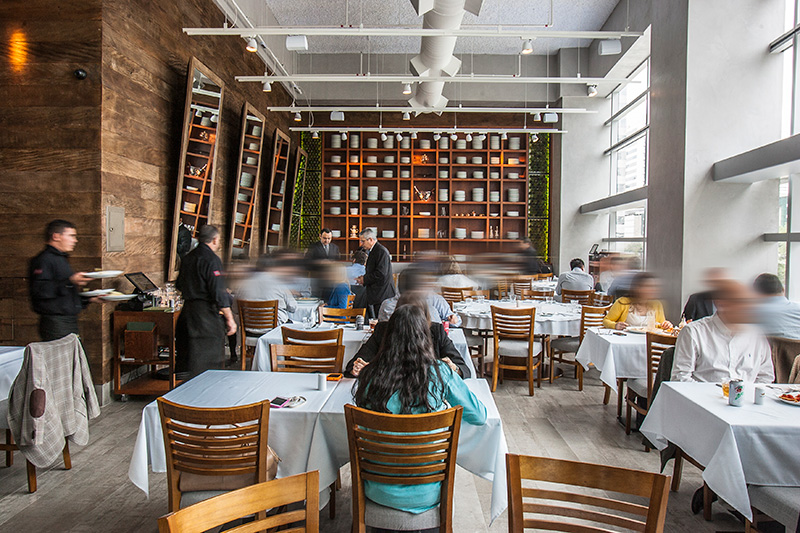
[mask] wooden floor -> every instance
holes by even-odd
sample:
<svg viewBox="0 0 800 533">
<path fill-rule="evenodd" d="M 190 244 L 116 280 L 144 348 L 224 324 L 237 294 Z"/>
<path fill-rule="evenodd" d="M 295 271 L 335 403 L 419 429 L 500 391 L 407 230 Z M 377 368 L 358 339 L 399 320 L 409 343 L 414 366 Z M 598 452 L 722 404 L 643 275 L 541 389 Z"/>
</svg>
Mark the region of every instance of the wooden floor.
<svg viewBox="0 0 800 533">
<path fill-rule="evenodd" d="M 166 513 L 166 474 L 150 475 L 150 500 L 129 482 L 127 471 L 145 400 L 130 400 L 103 407 L 102 415 L 91 423 L 91 444 L 82 448 L 72 445 L 73 469 L 66 472 L 60 464 L 39 473 L 39 490 L 33 495 L 27 493 L 25 463 L 18 453 L 14 467 L 0 469 L 0 531 L 19 532 L 156 532 L 156 518 Z M 614 396 L 609 406 L 602 406 L 603 389 L 595 371 L 588 373 L 584 392 L 578 392 L 574 379 L 562 378 L 552 385 L 543 384 L 533 398 L 527 397 L 527 384 L 505 381 L 494 396 L 503 419 L 510 452 L 595 462 L 658 471 L 659 459 L 657 452 L 644 453 L 637 435 L 626 436 L 623 428 L 615 420 L 616 409 Z M 459 469 L 456 478 L 454 532 L 507 532 L 506 513 L 489 526 L 491 483 Z M 714 521 L 707 522 L 691 513 L 689 504 L 692 493 L 701 485 L 699 471 L 686 464 L 680 493 L 670 493 L 666 532 L 736 532 L 745 530 L 720 503 L 714 505 Z M 350 532 L 350 497 L 349 470 L 342 471 L 343 487 L 338 496 L 338 517 L 331 522 L 325 509 L 321 515 L 321 532 Z"/>
</svg>

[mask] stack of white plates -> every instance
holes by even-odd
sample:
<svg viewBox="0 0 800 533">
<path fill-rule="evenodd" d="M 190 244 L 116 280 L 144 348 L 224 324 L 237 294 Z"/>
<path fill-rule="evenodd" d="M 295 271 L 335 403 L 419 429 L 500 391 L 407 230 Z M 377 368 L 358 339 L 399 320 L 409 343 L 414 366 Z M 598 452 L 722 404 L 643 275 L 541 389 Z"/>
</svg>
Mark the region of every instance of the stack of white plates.
<svg viewBox="0 0 800 533">
<path fill-rule="evenodd" d="M 280 231 L 281 226 L 279 223 L 275 223 L 271 225 L 271 229 L 274 231 Z"/>
<path fill-rule="evenodd" d="M 455 228 L 454 233 L 454 237 L 457 239 L 466 239 L 467 235 L 467 232 L 466 228 Z"/>
<path fill-rule="evenodd" d="M 395 156 L 391 155 L 388 155 L 384 157 L 384 163 L 391 164 L 393 164 L 395 161 Z"/>
<path fill-rule="evenodd" d="M 284 194 L 285 192 L 285 188 L 286 182 L 285 180 L 281 182 L 279 189 L 280 194 Z"/>
<path fill-rule="evenodd" d="M 519 177 L 519 173 L 517 172 L 509 172 L 508 175 L 508 179 L 518 179 Z"/>
<path fill-rule="evenodd" d="M 519 189 L 509 189 L 508 192 L 508 201 L 511 202 L 519 202 L 520 198 L 520 194 Z"/>
<path fill-rule="evenodd" d="M 418 214 L 421 216 L 431 216 L 431 212 L 429 211 L 420 211 Z"/>
<path fill-rule="evenodd" d="M 400 200 L 401 201 L 410 201 L 410 197 L 411 197 L 410 193 L 410 189 L 401 189 L 399 194 Z"/>
<path fill-rule="evenodd" d="M 472 189 L 472 201 L 475 202 L 483 202 L 485 199 L 485 190 L 482 188 L 476 188 Z"/>
<path fill-rule="evenodd" d="M 359 200 L 359 187 L 357 186 L 350 186 L 349 191 L 349 197 L 351 201 L 355 201 Z"/>
<path fill-rule="evenodd" d="M 383 147 L 387 149 L 391 149 L 394 148 L 394 136 L 389 135 L 387 138 L 383 143 Z"/>
<path fill-rule="evenodd" d="M 383 238 L 392 239 L 395 237 L 395 231 L 393 230 L 383 230 L 381 234 Z"/>
<path fill-rule="evenodd" d="M 490 149 L 493 150 L 500 150 L 501 142 L 501 137 L 497 135 L 494 135 L 490 136 Z"/>
<path fill-rule="evenodd" d="M 252 166 L 254 166 L 256 165 L 258 161 L 256 157 L 254 157 L 250 156 L 252 157 L 247 157 L 246 160 L 245 164 Z"/>
<path fill-rule="evenodd" d="M 511 165 L 519 165 L 520 163 L 520 159 L 518 158 L 508 158 L 508 164 Z"/>
<path fill-rule="evenodd" d="M 444 136 L 439 139 L 439 140 L 438 144 L 440 149 L 447 149 L 449 145 L 449 138 L 445 136 Z"/>
<path fill-rule="evenodd" d="M 373 155 L 370 155 L 366 157 L 366 162 L 369 163 L 377 163 L 377 156 Z"/>
<path fill-rule="evenodd" d="M 506 213 L 508 217 L 518 217 L 519 215 L 519 211 L 507 211 L 507 213 Z"/>
<path fill-rule="evenodd" d="M 405 150 L 410 149 L 411 145 L 411 141 L 409 136 L 403 136 L 400 142 L 400 148 Z"/>
<path fill-rule="evenodd" d="M 498 191 L 490 191 L 489 196 L 489 201 L 492 202 L 499 202 L 500 200 L 500 192 Z"/>
<path fill-rule="evenodd" d="M 333 238 L 340 238 L 341 236 L 341 230 L 332 230 L 331 233 Z"/>
<path fill-rule="evenodd" d="M 438 198 L 440 202 L 447 202 L 449 199 L 449 190 L 445 188 L 439 190 Z"/>
<path fill-rule="evenodd" d="M 242 172 L 241 176 L 240 185 L 244 187 L 249 188 L 253 186 L 254 180 L 254 175 L 246 172 Z"/>
<path fill-rule="evenodd" d="M 341 163 L 342 159 L 341 160 L 341 155 L 332 155 L 331 158 L 331 162 L 334 163 Z"/>
<path fill-rule="evenodd" d="M 419 145 L 420 149 L 426 150 L 431 148 L 431 141 L 428 139 L 420 139 L 419 141 Z"/>
<path fill-rule="evenodd" d="M 426 239 L 430 238 L 430 229 L 428 228 L 418 228 L 418 238 L 422 239 Z"/>
<path fill-rule="evenodd" d="M 253 151 L 257 151 L 259 148 L 259 144 L 257 143 L 249 143 L 248 148 L 249 150 Z"/>
<path fill-rule="evenodd" d="M 369 149 L 377 149 L 378 147 L 378 139 L 376 138 L 367 138 L 366 141 L 366 147 Z"/>
<path fill-rule="evenodd" d="M 340 134 L 333 134 L 331 137 L 331 148 L 337 149 L 341 148 L 342 145 L 341 138 Z"/>
<path fill-rule="evenodd" d="M 501 160 L 499 156 L 493 156 L 491 157 L 490 158 L 490 164 L 493 165 L 499 165 Z"/>
<path fill-rule="evenodd" d="M 443 156 L 439 158 L 439 163 L 442 164 L 448 164 L 449 160 L 448 157 L 444 156 Z"/>
<path fill-rule="evenodd" d="M 369 186 L 367 187 L 366 196 L 366 200 L 369 201 L 376 201 L 378 200 L 379 188 L 376 186 Z"/>
<path fill-rule="evenodd" d="M 468 173 L 466 172 L 468 171 L 457 171 L 456 173 L 456 177 L 459 178 L 463 179 L 467 178 Z"/>
<path fill-rule="evenodd" d="M 351 169 L 350 172 L 350 177 L 354 178 L 359 176 L 359 170 L 357 169 Z"/>
<path fill-rule="evenodd" d="M 472 145 L 472 149 L 477 149 L 475 150 L 483 149 L 483 140 L 478 136 L 477 136 L 473 138 Z"/>
<path fill-rule="evenodd" d="M 506 234 L 506 238 L 512 240 L 520 239 L 519 238 L 519 233 L 515 231 L 508 231 Z"/>
<path fill-rule="evenodd" d="M 358 155 L 351 155 L 349 158 L 350 163 L 357 163 L 359 162 L 359 158 Z"/>
<path fill-rule="evenodd" d="M 393 215 L 393 209 L 390 207 L 384 207 L 386 208 L 381 208 L 381 214 L 385 216 L 389 216 Z"/>
<path fill-rule="evenodd" d="M 466 201 L 466 192 L 462 190 L 455 190 L 453 194 L 453 200 L 457 202 L 462 202 Z"/>
<path fill-rule="evenodd" d="M 457 156 L 455 159 L 456 164 L 467 164 L 467 157 L 465 156 Z"/>
<path fill-rule="evenodd" d="M 248 194 L 243 193 L 239 193 L 237 196 L 238 201 L 243 202 L 249 202 L 250 196 L 249 198 Z"/>
<path fill-rule="evenodd" d="M 498 179 L 500 178 L 500 174 L 499 171 L 491 171 L 490 174 L 490 178 L 493 179 Z"/>
<path fill-rule="evenodd" d="M 333 215 L 340 215 L 341 213 L 341 207 L 337 206 L 334 206 L 330 208 L 330 214 Z"/>
<path fill-rule="evenodd" d="M 339 169 L 331 169 L 330 173 L 331 177 L 340 177 L 341 175 L 341 170 Z"/>
<path fill-rule="evenodd" d="M 379 213 L 379 209 L 376 207 L 368 207 L 367 210 L 367 214 L 373 216 L 378 215 Z"/>
<path fill-rule="evenodd" d="M 400 173 L 400 177 L 405 178 L 409 178 L 410 176 L 410 170 L 401 170 Z"/>
<path fill-rule="evenodd" d="M 461 150 L 466 149 L 467 147 L 467 143 L 465 139 L 457 139 L 455 143 L 455 148 Z"/>
<path fill-rule="evenodd" d="M 394 199 L 394 194 L 392 190 L 387 190 L 389 191 L 384 191 L 381 193 L 381 197 L 383 201 L 393 201 Z"/>
<path fill-rule="evenodd" d="M 245 220 L 246 214 L 244 213 L 237 212 L 235 215 L 235 222 L 238 223 L 243 223 Z"/>
<path fill-rule="evenodd" d="M 359 135 L 355 134 L 351 134 L 349 137 L 350 141 L 350 148 L 353 149 L 358 149 L 360 146 L 360 142 Z"/>
<path fill-rule="evenodd" d="M 400 157 L 400 163 L 403 164 L 410 164 L 411 162 L 411 158 L 408 156 L 404 156 Z"/>
<path fill-rule="evenodd" d="M 449 171 L 447 170 L 440 170 L 439 173 L 439 177 L 444 179 L 449 177 Z"/>
<path fill-rule="evenodd" d="M 510 137 L 508 141 L 508 145 L 510 150 L 519 150 L 521 146 L 521 141 L 520 137 Z"/>
<path fill-rule="evenodd" d="M 393 171 L 391 170 L 383 170 L 382 175 L 385 178 L 392 178 L 393 176 Z"/>
<path fill-rule="evenodd" d="M 472 164 L 482 164 L 483 162 L 483 160 L 481 156 L 473 156 L 471 160 Z"/>
<path fill-rule="evenodd" d="M 483 231 L 471 231 L 470 235 L 472 239 L 484 239 L 485 237 L 485 232 Z"/>
<path fill-rule="evenodd" d="M 371 178 L 375 178 L 377 175 L 377 171 L 373 169 L 369 169 L 365 171 L 365 173 L 366 177 Z"/>
<path fill-rule="evenodd" d="M 473 174 L 473 178 L 478 179 L 484 179 L 485 177 L 484 171 L 474 171 Z"/>
<path fill-rule="evenodd" d="M 358 207 L 351 207 L 350 210 L 350 214 L 353 215 L 358 215 Z"/>
</svg>

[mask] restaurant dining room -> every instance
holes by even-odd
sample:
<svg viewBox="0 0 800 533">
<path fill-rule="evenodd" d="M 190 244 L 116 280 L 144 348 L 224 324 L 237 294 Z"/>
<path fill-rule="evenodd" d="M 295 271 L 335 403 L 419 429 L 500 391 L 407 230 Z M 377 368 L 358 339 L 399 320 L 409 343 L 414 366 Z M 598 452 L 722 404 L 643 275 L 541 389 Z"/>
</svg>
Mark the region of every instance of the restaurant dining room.
<svg viewBox="0 0 800 533">
<path fill-rule="evenodd" d="M 545 531 L 584 532 L 800 533 L 800 198 L 800 18 L 800 0 L 61 0 L 3 0 L 0 8 L 0 532 L 460 533 Z"/>
</svg>

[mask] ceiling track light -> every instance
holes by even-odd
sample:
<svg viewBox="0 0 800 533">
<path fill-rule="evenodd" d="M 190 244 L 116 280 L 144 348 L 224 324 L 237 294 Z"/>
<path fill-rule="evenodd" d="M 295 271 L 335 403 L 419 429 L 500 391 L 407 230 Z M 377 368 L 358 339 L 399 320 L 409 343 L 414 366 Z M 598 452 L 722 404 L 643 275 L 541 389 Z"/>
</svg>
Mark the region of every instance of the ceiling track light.
<svg viewBox="0 0 800 533">
<path fill-rule="evenodd" d="M 539 135 L 534 133 L 531 137 L 531 141 L 535 143 L 536 142 L 539 140 Z"/>
<path fill-rule="evenodd" d="M 381 141 L 385 141 L 389 138 L 388 137 L 385 132 L 382 132 L 380 135 L 380 136 Z"/>
<path fill-rule="evenodd" d="M 508 136 L 506 132 L 503 132 L 501 136 L 501 140 L 507 140 L 508 138 Z"/>
<path fill-rule="evenodd" d="M 198 109 L 195 113 L 196 118 L 197 117 L 201 117 L 203 116 L 203 112 L 202 111 Z"/>
<path fill-rule="evenodd" d="M 587 84 L 587 95 L 590 97 L 594 97 L 598 94 L 597 85 L 593 84 L 589 84 L 588 86 Z"/>
<path fill-rule="evenodd" d="M 312 134 L 312 139 L 319 139 L 319 132 L 317 131 L 313 131 Z"/>
<path fill-rule="evenodd" d="M 541 113 L 538 112 L 533 115 L 533 120 L 537 122 L 539 122 L 542 120 L 542 116 Z"/>
<path fill-rule="evenodd" d="M 457 133 L 456 132 L 452 132 L 454 133 L 451 133 L 450 138 L 452 141 L 456 141 L 458 137 Z"/>
<path fill-rule="evenodd" d="M 441 137 L 441 134 L 439 133 L 435 133 L 433 136 L 434 141 L 439 141 Z"/>
<path fill-rule="evenodd" d="M 411 139 L 417 139 L 418 137 L 418 135 L 416 131 L 413 131 L 411 134 Z"/>
<path fill-rule="evenodd" d="M 294 116 L 294 121 L 299 122 L 302 120 L 302 117 L 300 112 L 296 112 Z"/>
<path fill-rule="evenodd" d="M 471 133 L 467 133 L 466 137 L 465 135 L 465 140 L 468 142 L 472 142 L 473 138 L 473 137 Z"/>
<path fill-rule="evenodd" d="M 404 112 L 402 116 L 402 119 L 406 121 L 410 120 L 410 113 L 408 112 Z"/>
<path fill-rule="evenodd" d="M 402 133 L 398 132 L 395 136 L 395 137 L 397 141 L 401 141 L 403 137 Z"/>
<path fill-rule="evenodd" d="M 409 83 L 405 83 L 407 84 L 404 84 L 402 93 L 405 95 L 409 95 L 412 93 L 411 84 Z"/>
<path fill-rule="evenodd" d="M 342 140 L 347 140 L 347 132 L 341 132 L 340 135 Z"/>
<path fill-rule="evenodd" d="M 247 40 L 246 50 L 253 53 L 258 51 L 258 44 L 256 38 L 254 37 L 249 37 L 248 42 Z"/>
<path fill-rule="evenodd" d="M 267 81 L 266 80 L 263 84 L 263 92 L 270 92 L 272 91 L 272 87 L 271 82 Z"/>
<path fill-rule="evenodd" d="M 532 53 L 533 51 L 533 44 L 532 39 L 527 39 L 524 43 L 522 49 L 520 53 L 523 55 L 528 55 Z"/>
</svg>

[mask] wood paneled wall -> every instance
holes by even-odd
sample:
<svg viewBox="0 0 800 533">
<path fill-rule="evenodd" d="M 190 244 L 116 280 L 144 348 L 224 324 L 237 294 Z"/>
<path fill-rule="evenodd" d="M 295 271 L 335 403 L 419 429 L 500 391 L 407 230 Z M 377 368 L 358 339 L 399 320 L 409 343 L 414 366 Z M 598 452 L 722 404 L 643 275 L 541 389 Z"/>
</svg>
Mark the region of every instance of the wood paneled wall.
<svg viewBox="0 0 800 533">
<path fill-rule="evenodd" d="M 31 312 L 27 294 L 26 263 L 41 248 L 43 227 L 51 218 L 64 217 L 77 223 L 80 242 L 71 259 L 74 269 L 110 268 L 145 272 L 157 283 L 163 283 L 167 266 L 184 105 L 187 68 L 191 56 L 196 56 L 226 82 L 212 219 L 227 236 L 230 222 L 243 102 L 247 100 L 267 115 L 265 146 L 271 147 L 275 127 L 287 132 L 292 123 L 288 114 L 267 114 L 268 105 L 288 105 L 292 99 L 277 85 L 272 93 L 263 93 L 259 84 L 239 84 L 233 77 L 264 73 L 263 62 L 245 50 L 245 41 L 231 37 L 188 37 L 180 30 L 185 26 L 219 26 L 224 19 L 212 0 L 124 0 L 67 0 L 56 3 L 39 0 L 4 0 L 0 5 L 0 26 L 3 38 L 3 62 L 0 73 L 0 174 L 0 212 L 5 222 L 0 229 L 0 343 L 21 345 L 38 339 L 36 316 Z M 81 327 L 96 384 L 111 380 L 110 317 L 113 305 L 93 306 L 82 315 Z M 107 205 L 125 207 L 125 252 L 105 252 L 105 210 Z M 86 80 L 78 81 L 71 73 L 80 66 L 90 74 Z M 131 288 L 124 279 L 108 284 L 127 291 Z"/>
</svg>

